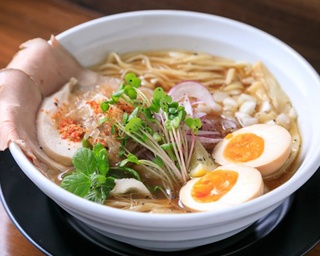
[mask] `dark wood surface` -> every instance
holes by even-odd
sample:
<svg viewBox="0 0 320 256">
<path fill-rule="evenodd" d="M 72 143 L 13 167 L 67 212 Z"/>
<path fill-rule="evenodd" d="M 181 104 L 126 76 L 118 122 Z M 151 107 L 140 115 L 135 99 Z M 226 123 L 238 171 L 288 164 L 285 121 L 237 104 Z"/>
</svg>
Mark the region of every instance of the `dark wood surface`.
<svg viewBox="0 0 320 256">
<path fill-rule="evenodd" d="M 5 67 L 18 50 L 20 43 L 37 36 L 48 40 L 51 34 L 55 35 L 69 28 L 86 21 L 106 15 L 117 13 L 137 10 L 158 9 L 169 9 L 188 10 L 209 13 L 234 19 L 257 27 L 277 37 L 293 48 L 306 58 L 315 69 L 320 73 L 320 0 L 281 0 L 273 1 L 251 0 L 149 0 L 76 0 L 72 1 L 62 0 L 0 0 L 0 69 Z M 11 222 L 0 203 L 0 254 L 6 256 L 42 255 L 38 250 L 24 238 Z M 307 255 L 311 256 L 320 255 L 320 245 L 316 245 Z"/>
</svg>

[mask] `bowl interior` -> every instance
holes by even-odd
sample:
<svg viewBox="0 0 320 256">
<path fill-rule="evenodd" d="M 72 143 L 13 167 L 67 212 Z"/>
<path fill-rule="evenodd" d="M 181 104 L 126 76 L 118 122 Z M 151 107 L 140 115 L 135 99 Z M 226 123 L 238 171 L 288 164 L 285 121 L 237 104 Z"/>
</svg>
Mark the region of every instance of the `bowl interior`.
<svg viewBox="0 0 320 256">
<path fill-rule="evenodd" d="M 183 49 L 208 53 L 241 61 L 251 62 L 262 61 L 274 75 L 284 90 L 290 98 L 298 113 L 303 142 L 300 157 L 302 163 L 297 173 L 290 181 L 268 194 L 237 207 L 237 216 L 244 216 L 250 212 L 260 211 L 281 201 L 301 186 L 318 168 L 320 161 L 320 132 L 320 115 L 314 115 L 316 109 L 320 109 L 320 102 L 317 97 L 320 93 L 320 86 L 319 77 L 310 65 L 298 54 L 289 47 L 277 39 L 259 30 L 244 24 L 224 18 L 211 15 L 180 11 L 142 11 L 140 12 L 124 13 L 102 18 L 80 25 L 60 34 L 56 37 L 66 49 L 73 54 L 82 65 L 89 67 L 102 61 L 110 51 L 115 51 L 121 53 L 139 50 L 144 51 L 148 50 Z M 44 177 L 23 166 L 21 167 L 26 173 L 37 185 L 41 183 L 47 186 L 41 186 L 44 192 L 67 204 L 69 199 L 74 201 L 67 207 L 83 207 L 83 200 L 44 181 Z M 194 218 L 194 216 L 172 217 L 165 216 L 159 217 L 142 214 L 141 218 L 133 213 L 119 213 L 119 216 L 135 215 L 141 222 L 137 221 L 137 225 L 143 223 L 147 219 L 153 220 L 157 218 L 161 223 L 161 218 L 171 218 L 171 224 L 176 222 L 183 223 L 188 218 Z M 88 202 L 85 209 L 95 209 L 95 216 L 104 217 L 107 211 L 105 207 Z M 235 218 L 235 209 L 229 209 L 218 214 L 224 218 Z M 16 147 L 9 148 L 17 158 L 20 153 L 16 151 Z M 205 213 L 203 215 L 211 215 L 217 213 Z"/>
<path fill-rule="evenodd" d="M 279 40 L 268 34 L 245 24 L 224 18 L 211 15 L 180 11 L 143 11 L 120 14 L 102 18 L 80 25 L 57 36 L 58 40 L 75 56 L 82 65 L 91 66 L 100 62 L 112 51 L 121 53 L 133 51 L 176 49 L 183 49 L 208 53 L 219 56 L 252 63 L 262 61 L 276 78 L 293 103 L 299 115 L 299 123 L 303 139 L 300 157 L 300 161 L 304 160 L 302 167 L 310 165 L 310 160 L 319 155 L 317 144 L 320 139 L 320 134 L 316 132 L 320 127 L 320 117 L 309 113 L 313 113 L 315 109 L 319 109 L 320 105 L 318 98 L 320 92 L 319 77 L 310 65 L 297 53 Z M 319 164 L 319 159 L 311 169 L 317 168 Z"/>
</svg>

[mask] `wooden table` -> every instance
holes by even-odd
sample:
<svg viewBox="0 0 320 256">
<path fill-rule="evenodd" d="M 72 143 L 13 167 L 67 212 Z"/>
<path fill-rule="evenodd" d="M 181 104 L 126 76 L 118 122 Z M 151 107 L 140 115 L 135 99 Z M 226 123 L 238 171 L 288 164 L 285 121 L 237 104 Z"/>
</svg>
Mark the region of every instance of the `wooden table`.
<svg viewBox="0 0 320 256">
<path fill-rule="evenodd" d="M 176 9 L 197 11 L 219 15 L 241 21 L 261 29 L 277 37 L 292 47 L 307 59 L 319 73 L 320 71 L 320 0 L 282 0 L 272 1 L 250 0 L 199 0 L 195 1 L 189 0 L 120 0 L 76 0 L 72 1 L 60 0 L 12 0 L 8 1 L 2 0 L 0 4 L 0 68 L 5 67 L 17 51 L 20 44 L 29 39 L 37 37 L 49 39 L 51 33 L 55 35 L 71 27 L 86 21 L 106 15 L 128 11 L 152 9 Z M 24 238 L 11 222 L 0 203 L 0 254 L 6 256 L 43 255 L 37 249 Z M 306 255 L 311 256 L 320 255 L 320 243 Z"/>
</svg>

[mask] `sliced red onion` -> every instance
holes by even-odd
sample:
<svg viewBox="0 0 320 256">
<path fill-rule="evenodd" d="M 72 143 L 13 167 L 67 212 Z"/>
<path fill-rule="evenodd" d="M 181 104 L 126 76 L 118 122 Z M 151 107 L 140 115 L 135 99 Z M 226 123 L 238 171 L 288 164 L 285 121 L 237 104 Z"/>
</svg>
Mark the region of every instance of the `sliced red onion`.
<svg viewBox="0 0 320 256">
<path fill-rule="evenodd" d="M 224 119 L 221 123 L 222 127 L 226 130 L 235 130 L 239 128 L 239 124 L 238 126 L 236 122 L 232 120 Z"/>
<path fill-rule="evenodd" d="M 196 98 L 206 103 L 214 112 L 219 113 L 221 112 L 222 108 L 221 106 L 214 101 L 213 97 L 209 91 L 208 92 L 207 88 L 200 83 L 195 81 L 185 81 L 176 85 L 170 90 L 168 94 L 172 97 L 174 101 L 179 101 L 185 97 L 187 96 Z"/>
<path fill-rule="evenodd" d="M 205 117 L 207 114 L 208 113 L 202 112 L 195 112 L 193 116 L 193 118 L 200 118 L 200 119 Z"/>
</svg>

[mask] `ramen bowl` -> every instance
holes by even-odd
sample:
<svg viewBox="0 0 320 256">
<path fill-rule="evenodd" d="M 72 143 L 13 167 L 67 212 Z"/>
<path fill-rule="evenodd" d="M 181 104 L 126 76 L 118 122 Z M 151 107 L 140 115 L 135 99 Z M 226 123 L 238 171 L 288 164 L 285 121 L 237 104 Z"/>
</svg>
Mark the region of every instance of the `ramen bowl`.
<svg viewBox="0 0 320 256">
<path fill-rule="evenodd" d="M 112 208 L 88 201 L 66 191 L 43 176 L 27 158 L 15 143 L 10 143 L 10 150 L 17 163 L 29 178 L 49 197 L 66 211 L 94 230 L 110 238 L 141 248 L 158 251 L 174 251 L 183 250 L 220 241 L 238 233 L 265 216 L 278 207 L 306 182 L 315 172 L 320 164 L 320 115 L 314 115 L 315 110 L 320 109 L 320 82 L 317 73 L 298 53 L 282 42 L 270 35 L 257 29 L 242 23 L 221 17 L 205 14 L 181 11 L 169 11 L 144 11 L 124 13 L 101 18 L 79 25 L 60 34 L 56 37 L 64 47 L 84 66 L 88 67 L 100 62 L 111 51 L 122 53 L 138 50 L 181 49 L 208 53 L 236 60 L 251 62 L 262 61 L 276 78 L 296 109 L 298 116 L 298 121 L 303 141 L 298 161 L 299 165 L 298 169 L 291 179 L 274 190 L 262 196 L 248 202 L 219 211 L 184 214 L 151 214 L 128 211 Z"/>
</svg>

